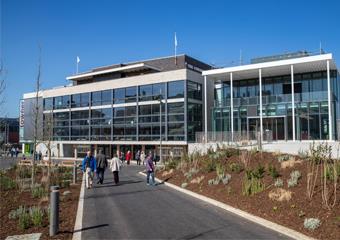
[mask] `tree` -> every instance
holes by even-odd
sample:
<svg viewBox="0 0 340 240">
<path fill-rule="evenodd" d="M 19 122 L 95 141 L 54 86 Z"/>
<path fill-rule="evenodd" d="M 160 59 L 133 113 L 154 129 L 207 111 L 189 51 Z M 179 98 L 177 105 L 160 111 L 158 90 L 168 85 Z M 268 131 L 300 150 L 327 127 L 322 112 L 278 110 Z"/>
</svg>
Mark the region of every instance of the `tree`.
<svg viewBox="0 0 340 240">
<path fill-rule="evenodd" d="M 45 146 L 47 150 L 48 163 L 47 172 L 47 182 L 46 186 L 49 187 L 50 183 L 51 171 L 51 154 L 52 150 L 53 132 L 54 120 L 53 116 L 53 112 L 52 111 L 49 113 L 45 113 L 43 116 L 43 143 Z"/>
<path fill-rule="evenodd" d="M 31 183 L 33 187 L 35 183 L 35 171 L 36 165 L 35 161 L 37 158 L 37 154 L 36 150 L 38 143 L 38 142 L 41 138 L 40 137 L 39 130 L 41 130 L 40 125 L 39 116 L 40 118 L 41 111 L 39 103 L 39 99 L 41 83 L 41 49 L 39 45 L 39 50 L 38 69 L 36 79 L 36 87 L 35 91 L 36 91 L 34 107 L 33 112 L 33 124 L 34 128 L 33 137 L 33 153 L 32 172 Z"/>
</svg>

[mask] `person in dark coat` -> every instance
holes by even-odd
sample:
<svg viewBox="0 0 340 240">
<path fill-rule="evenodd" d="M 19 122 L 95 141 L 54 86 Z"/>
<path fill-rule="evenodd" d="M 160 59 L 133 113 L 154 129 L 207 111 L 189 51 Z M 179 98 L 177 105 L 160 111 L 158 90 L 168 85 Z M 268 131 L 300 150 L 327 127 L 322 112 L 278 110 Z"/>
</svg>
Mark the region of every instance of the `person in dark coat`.
<svg viewBox="0 0 340 240">
<path fill-rule="evenodd" d="M 105 169 L 107 168 L 108 164 L 107 157 L 106 159 L 105 153 L 104 155 L 101 149 L 100 149 L 96 159 L 97 165 L 97 174 L 99 179 L 97 183 L 98 184 L 103 184 L 104 178 Z"/>
</svg>

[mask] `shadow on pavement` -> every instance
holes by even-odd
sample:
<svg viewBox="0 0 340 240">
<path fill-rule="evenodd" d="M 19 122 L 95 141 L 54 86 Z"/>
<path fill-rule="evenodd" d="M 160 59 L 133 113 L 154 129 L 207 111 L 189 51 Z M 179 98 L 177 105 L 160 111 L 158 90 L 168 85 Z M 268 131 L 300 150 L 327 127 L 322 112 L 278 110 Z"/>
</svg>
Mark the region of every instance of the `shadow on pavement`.
<svg viewBox="0 0 340 240">
<path fill-rule="evenodd" d="M 114 197 L 127 195 L 136 194 L 144 193 L 149 192 L 155 191 L 157 188 L 157 191 L 164 191 L 164 189 L 153 187 L 155 186 L 149 186 L 149 189 L 145 190 L 132 191 L 124 192 L 116 192 L 108 194 L 97 194 L 90 196 L 85 197 L 84 199 L 93 199 L 105 197 Z M 91 192 L 91 191 L 92 190 L 88 191 Z"/>
<path fill-rule="evenodd" d="M 216 231 L 217 231 L 223 228 L 224 227 L 220 227 L 218 228 L 212 229 L 205 231 L 204 231 L 200 233 L 195 234 L 191 234 L 184 236 L 178 239 L 182 239 L 189 240 L 199 238 L 205 235 L 206 234 Z"/>
<path fill-rule="evenodd" d="M 101 224 L 99 225 L 98 225 L 87 227 L 77 230 L 73 231 L 75 232 L 73 233 L 80 232 L 84 231 L 98 228 L 105 227 L 109 226 L 109 224 Z"/>
<path fill-rule="evenodd" d="M 130 180 L 126 181 L 121 181 L 117 184 L 116 184 L 112 181 L 108 182 L 104 182 L 102 185 L 98 185 L 98 184 L 93 186 L 93 188 L 97 188 L 112 187 L 117 187 L 122 185 L 133 184 L 142 182 L 144 181 L 137 181 Z"/>
</svg>

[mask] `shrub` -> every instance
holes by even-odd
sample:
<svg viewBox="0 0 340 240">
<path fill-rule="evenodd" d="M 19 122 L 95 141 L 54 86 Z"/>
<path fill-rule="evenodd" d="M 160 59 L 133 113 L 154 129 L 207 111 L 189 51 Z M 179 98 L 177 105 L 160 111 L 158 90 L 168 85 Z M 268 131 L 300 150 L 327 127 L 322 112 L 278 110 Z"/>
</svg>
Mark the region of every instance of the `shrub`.
<svg viewBox="0 0 340 240">
<path fill-rule="evenodd" d="M 165 170 L 167 170 L 176 169 L 178 165 L 179 161 L 174 159 L 172 159 L 168 161 L 165 163 Z"/>
<path fill-rule="evenodd" d="M 202 167 L 205 172 L 211 172 L 216 170 L 216 161 L 212 159 L 209 158 L 205 158 L 202 162 Z"/>
<path fill-rule="evenodd" d="M 283 180 L 279 178 L 275 180 L 274 185 L 276 187 L 283 187 Z"/>
<path fill-rule="evenodd" d="M 8 216 L 10 220 L 11 219 L 14 220 L 16 219 L 25 212 L 26 212 L 26 208 L 23 206 L 19 206 L 19 208 L 14 210 L 11 210 Z"/>
<path fill-rule="evenodd" d="M 209 179 L 208 181 L 208 185 L 213 185 L 215 180 L 216 179 Z"/>
<path fill-rule="evenodd" d="M 205 177 L 206 176 L 201 175 L 203 176 L 197 177 L 195 178 L 190 181 L 190 183 L 196 184 L 200 184 Z"/>
<path fill-rule="evenodd" d="M 237 163 L 232 163 L 228 165 L 230 166 L 229 167 L 230 171 L 237 173 L 239 173 L 243 170 L 241 165 Z"/>
<path fill-rule="evenodd" d="M 29 228 L 30 224 L 30 215 L 26 210 L 25 208 L 25 211 L 24 211 L 18 216 L 19 220 L 18 222 L 19 228 L 23 230 Z"/>
<path fill-rule="evenodd" d="M 274 179 L 278 178 L 280 175 L 276 168 L 272 165 L 271 164 L 268 168 L 269 175 Z"/>
<path fill-rule="evenodd" d="M 16 176 L 19 178 L 31 178 L 31 173 L 32 175 L 31 169 L 25 166 L 19 166 L 16 170 Z"/>
<path fill-rule="evenodd" d="M 191 179 L 194 174 L 198 173 L 198 170 L 194 168 L 190 168 L 188 172 L 184 173 L 184 175 L 188 180 Z"/>
<path fill-rule="evenodd" d="M 279 188 L 272 190 L 268 195 L 268 196 L 271 200 L 280 201 L 290 201 L 292 196 L 292 192 L 285 190 L 281 188 Z"/>
<path fill-rule="evenodd" d="M 29 214 L 32 222 L 34 226 L 38 227 L 42 226 L 44 214 L 43 208 L 42 210 L 40 207 L 31 207 L 29 210 Z"/>
<path fill-rule="evenodd" d="M 289 187 L 293 187 L 297 185 L 298 181 L 301 177 L 301 175 L 300 171 L 296 170 L 294 171 L 292 171 L 290 175 L 290 179 L 287 180 L 288 186 Z"/>
<path fill-rule="evenodd" d="M 225 185 L 227 185 L 231 179 L 231 175 L 230 174 L 226 174 L 222 179 L 222 183 Z"/>
<path fill-rule="evenodd" d="M 262 192 L 265 188 L 265 186 L 260 179 L 258 179 L 252 176 L 250 179 L 245 175 L 242 186 L 242 191 L 243 195 L 247 196 L 256 194 L 257 193 Z"/>
<path fill-rule="evenodd" d="M 186 188 L 188 185 L 189 184 L 185 182 L 181 184 L 181 186 L 182 188 Z"/>
<path fill-rule="evenodd" d="M 3 190 L 10 190 L 16 188 L 17 185 L 15 181 L 10 178 L 6 176 L 2 173 L 0 173 L 0 189 Z"/>
<path fill-rule="evenodd" d="M 279 157 L 277 158 L 280 163 L 285 161 L 289 160 L 290 156 L 289 158 L 289 155 L 279 155 L 281 156 L 277 156 Z"/>
<path fill-rule="evenodd" d="M 301 150 L 298 151 L 298 156 L 302 159 L 307 159 L 308 157 L 308 151 L 307 150 L 305 151 L 301 149 Z"/>
<path fill-rule="evenodd" d="M 304 221 L 304 227 L 309 230 L 314 230 L 318 228 L 321 224 L 321 221 L 319 219 L 315 218 L 306 218 Z"/>
<path fill-rule="evenodd" d="M 264 177 L 265 169 L 263 166 L 259 165 L 253 172 L 253 176 L 258 179 L 260 179 Z"/>
<path fill-rule="evenodd" d="M 46 190 L 42 187 L 39 186 L 39 187 L 36 186 L 31 189 L 31 194 L 33 198 L 41 198 L 47 195 L 47 194 Z"/>
<path fill-rule="evenodd" d="M 221 164 L 220 163 L 216 165 L 216 173 L 218 177 L 223 178 L 224 176 L 225 171 L 225 167 Z"/>
</svg>

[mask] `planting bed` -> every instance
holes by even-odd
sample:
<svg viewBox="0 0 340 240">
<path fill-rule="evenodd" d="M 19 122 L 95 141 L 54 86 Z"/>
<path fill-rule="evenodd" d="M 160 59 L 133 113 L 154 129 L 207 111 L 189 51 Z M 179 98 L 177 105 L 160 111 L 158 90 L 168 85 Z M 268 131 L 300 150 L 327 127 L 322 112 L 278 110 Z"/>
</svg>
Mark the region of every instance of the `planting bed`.
<svg viewBox="0 0 340 240">
<path fill-rule="evenodd" d="M 307 160 L 302 160 L 295 156 L 296 161 L 291 166 L 284 169 L 282 168 L 277 154 L 262 152 L 252 152 L 247 169 L 257 169 L 260 165 L 264 167 L 265 171 L 261 180 L 265 187 L 263 191 L 250 195 L 244 195 L 242 189 L 246 173 L 245 166 L 240 172 L 231 170 L 232 166 L 236 164 L 242 166 L 239 155 L 240 151 L 232 150 L 230 156 L 214 159 L 219 165 L 225 168 L 225 173 L 231 175 L 231 178 L 227 184 L 221 182 L 216 185 L 207 182 L 217 177 L 217 171 L 209 168 L 205 162 L 209 156 L 209 154 L 199 157 L 200 160 L 193 164 L 191 159 L 191 164 L 172 164 L 166 165 L 166 169 L 161 170 L 156 173 L 157 177 L 168 182 L 227 204 L 266 219 L 277 223 L 303 233 L 309 236 L 320 239 L 340 239 L 340 186 L 338 177 L 337 196 L 337 200 L 334 207 L 330 210 L 326 209 L 322 203 L 320 176 L 317 180 L 314 196 L 309 200 L 306 193 L 307 183 Z M 280 176 L 278 177 L 283 180 L 283 185 L 281 188 L 291 192 L 291 199 L 288 201 L 276 201 L 269 198 L 269 192 L 278 188 L 274 185 L 275 179 L 270 175 L 268 170 L 270 166 L 275 167 Z M 303 227 L 305 218 L 317 218 L 321 221 L 321 225 L 315 230 L 309 230 Z M 298 170 L 301 174 L 296 186 L 288 187 L 287 181 L 294 170 Z M 188 175 L 189 170 L 194 164 L 199 171 Z M 204 175 L 204 179 L 199 183 L 189 183 L 195 178 L 194 182 Z"/>
<path fill-rule="evenodd" d="M 1 187 L 0 198 L 0 239 L 4 239 L 8 236 L 32 233 L 42 233 L 41 239 L 51 239 L 49 235 L 48 210 L 47 210 L 49 203 L 48 195 L 40 198 L 33 198 L 30 189 L 23 191 L 19 191 L 18 187 L 7 190 Z M 60 189 L 60 193 L 59 232 L 56 237 L 52 238 L 53 239 L 71 239 L 72 237 L 76 216 L 81 183 L 78 181 L 79 183 L 75 185 L 65 186 Z M 29 225 L 29 228 L 25 229 L 21 229 L 18 224 L 18 219 L 10 219 L 9 215 L 11 211 L 19 208 L 19 206 L 24 206 L 28 208 L 32 206 L 38 206 L 45 210 L 45 215 L 43 219 L 42 226 L 40 227 L 33 226 L 32 221 Z M 11 169 L 1 174 L 15 180 L 16 176 L 15 170 Z M 41 169 L 36 172 L 36 182 L 39 183 L 42 178 L 42 174 Z M 62 195 L 66 191 L 72 192 L 66 196 Z M 82 179 L 79 174 L 78 179 Z"/>
</svg>

